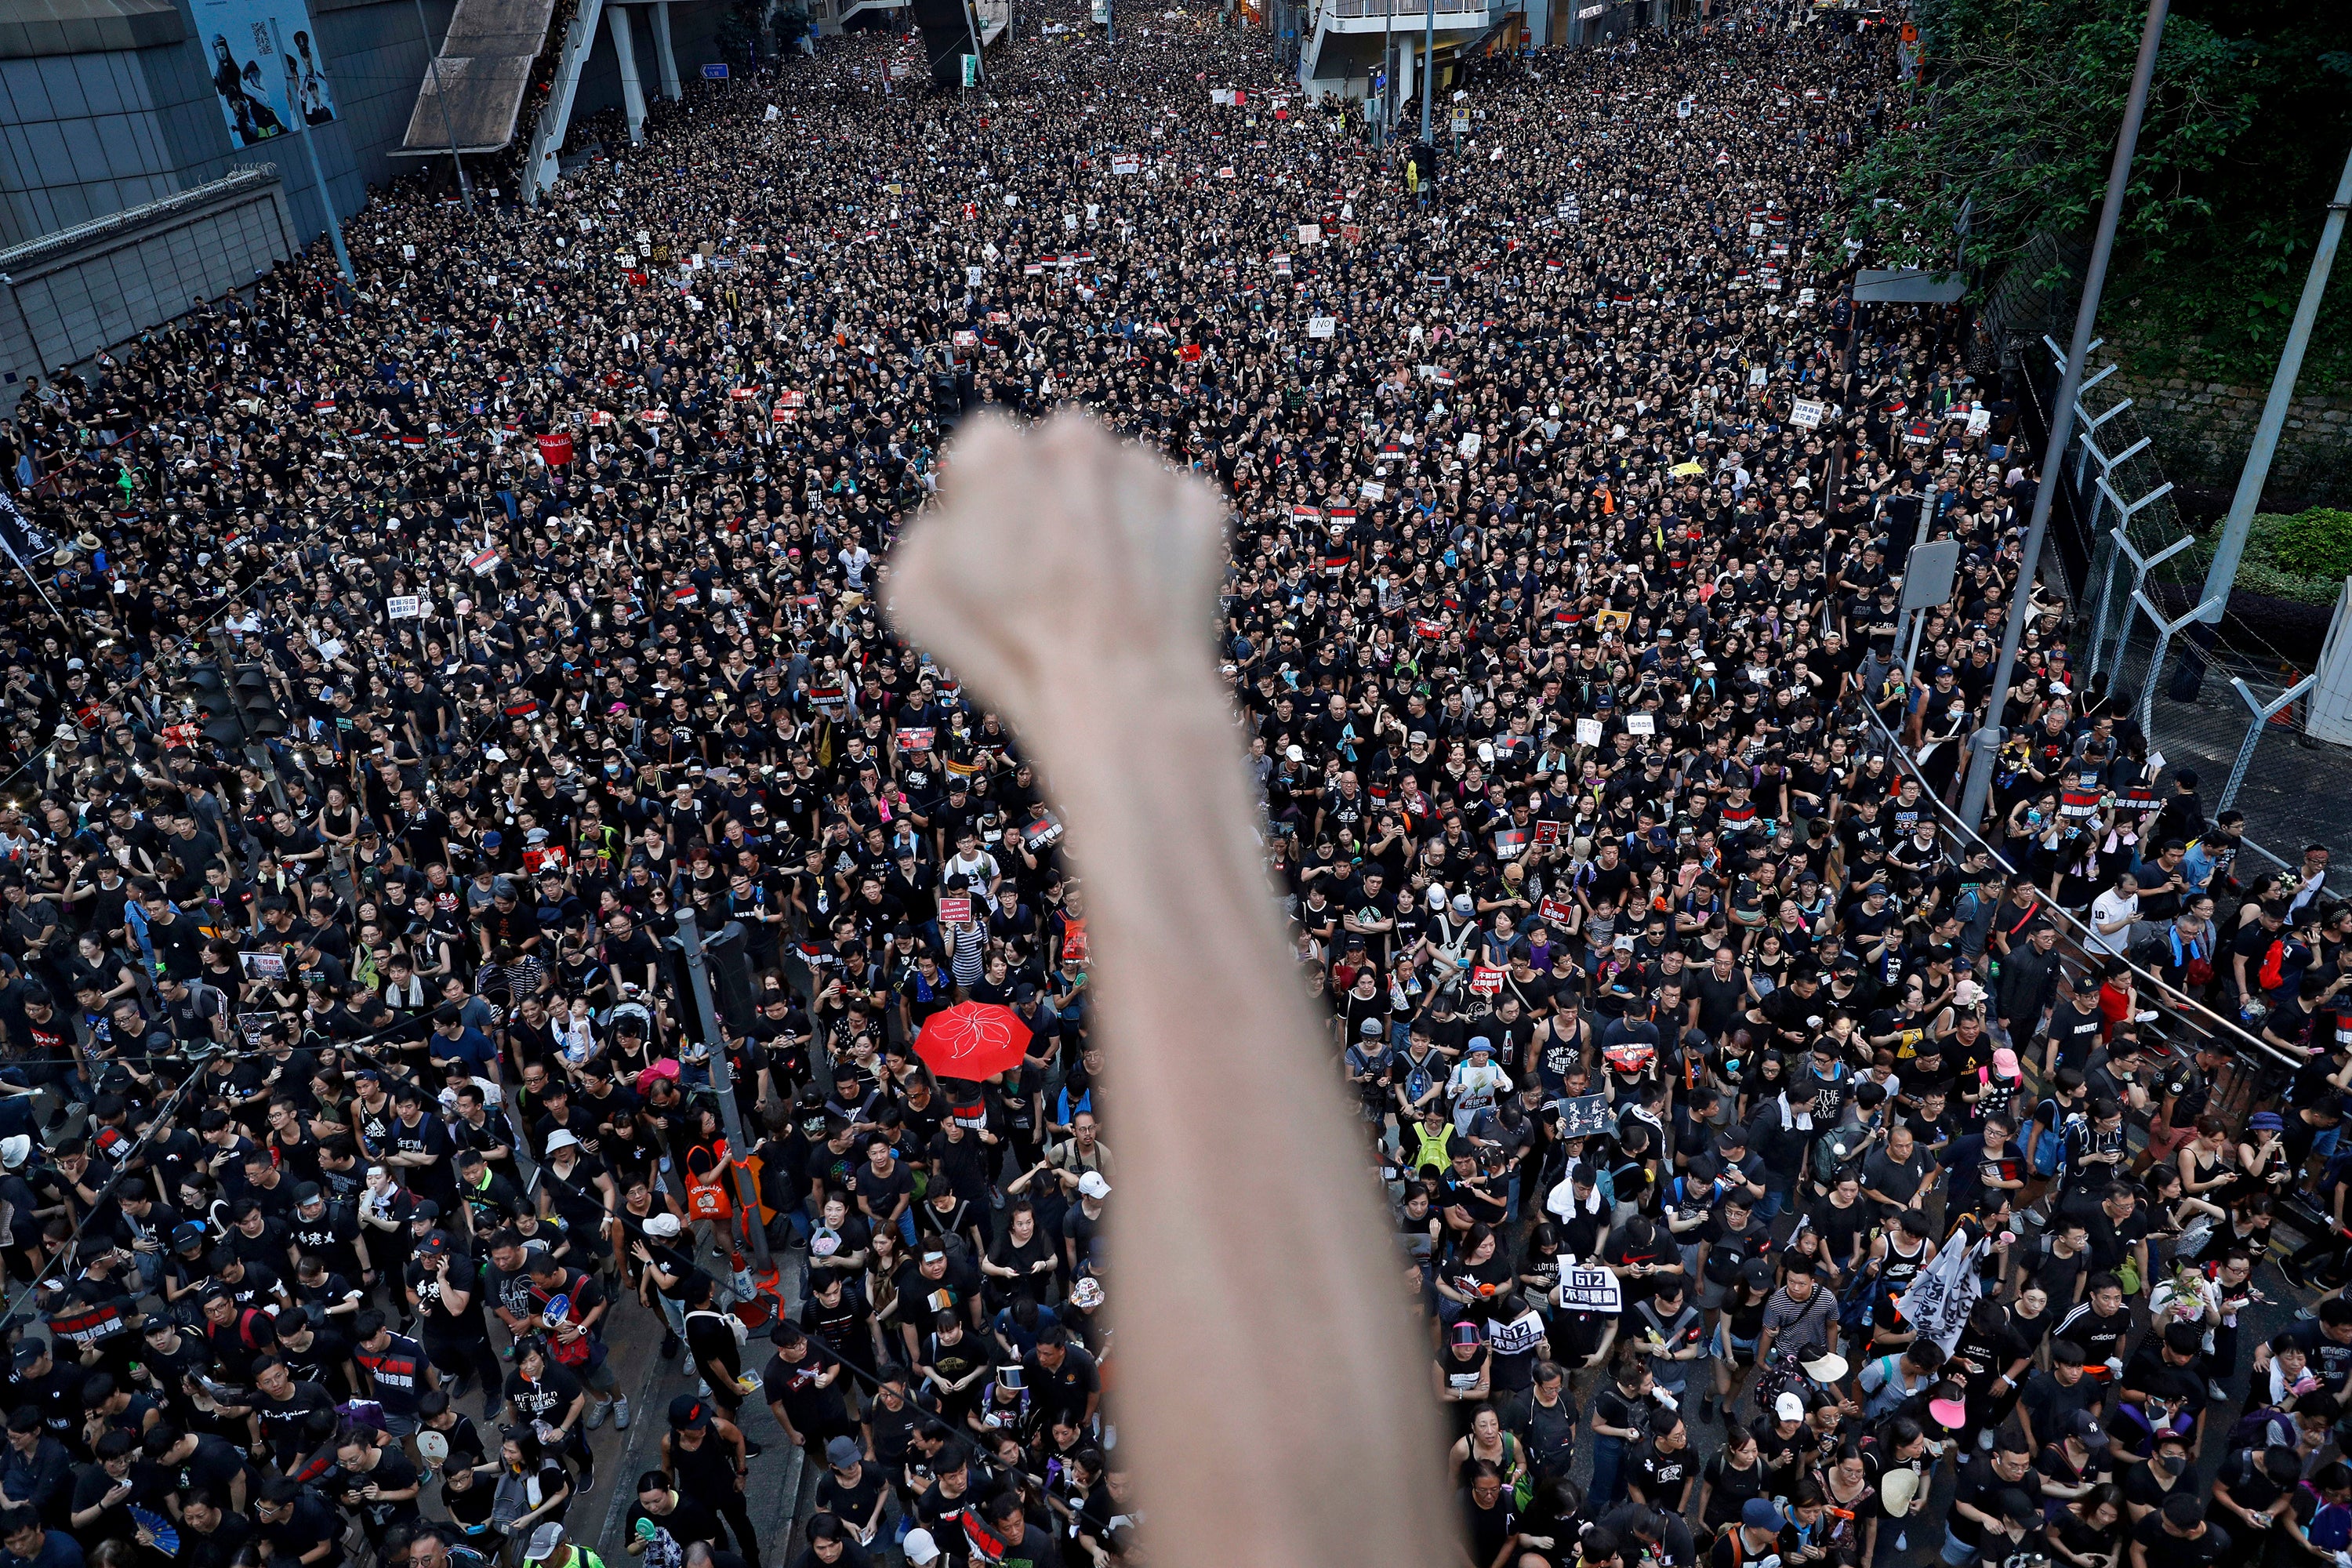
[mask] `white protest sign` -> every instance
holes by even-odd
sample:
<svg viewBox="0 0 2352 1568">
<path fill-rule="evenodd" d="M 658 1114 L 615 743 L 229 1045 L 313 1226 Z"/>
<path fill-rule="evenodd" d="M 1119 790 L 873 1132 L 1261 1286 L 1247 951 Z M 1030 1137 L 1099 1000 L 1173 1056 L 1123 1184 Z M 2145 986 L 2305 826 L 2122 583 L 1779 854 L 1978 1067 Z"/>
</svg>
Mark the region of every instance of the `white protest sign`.
<svg viewBox="0 0 2352 1568">
<path fill-rule="evenodd" d="M 1617 1313 L 1622 1311 L 1622 1293 L 1616 1276 L 1603 1268 L 1570 1267 L 1562 1269 L 1558 1294 L 1559 1304 L 1565 1310 L 1591 1312 Z"/>
<path fill-rule="evenodd" d="M 1628 732 L 1637 736 L 1653 736 L 1655 732 L 1655 720 L 1651 714 L 1636 712 L 1626 715 L 1625 726 Z"/>
<path fill-rule="evenodd" d="M 1307 331 L 1309 339 L 1333 339 L 1336 333 L 1337 319 L 1331 316 L 1313 316 L 1308 319 Z"/>
<path fill-rule="evenodd" d="M 1600 720 L 1591 718 L 1581 718 L 1576 721 L 1576 742 L 1584 746 L 1598 746 L 1603 738 L 1603 725 Z"/>
<path fill-rule="evenodd" d="M 424 618 L 423 598 L 416 595 L 399 595 L 389 597 L 386 602 L 387 619 Z"/>
<path fill-rule="evenodd" d="M 1820 426 L 1826 411 L 1824 404 L 1818 401 L 1798 400 L 1791 405 L 1790 423 L 1798 428 L 1811 429 Z"/>
</svg>

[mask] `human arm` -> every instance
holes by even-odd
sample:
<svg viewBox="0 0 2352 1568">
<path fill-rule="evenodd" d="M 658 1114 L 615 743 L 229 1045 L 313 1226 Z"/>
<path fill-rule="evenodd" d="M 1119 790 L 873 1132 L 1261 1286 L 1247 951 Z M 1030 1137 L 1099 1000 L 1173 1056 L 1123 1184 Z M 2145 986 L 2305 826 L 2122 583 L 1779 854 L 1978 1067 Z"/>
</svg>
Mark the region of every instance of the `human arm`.
<svg viewBox="0 0 2352 1568">
<path fill-rule="evenodd" d="M 1362 1368 L 1408 1366 L 1415 1352 L 1409 1318 L 1390 1283 L 1387 1230 L 1362 1168 L 1346 1102 L 1323 1073 L 1308 1005 L 1290 974 L 1264 880 L 1226 695 L 1195 626 L 1221 568 L 1220 505 L 1209 491 L 1068 416 L 1033 437 L 982 420 L 961 436 L 944 505 L 908 530 L 889 584 L 895 619 L 1008 710 L 1056 786 L 1098 937 L 1097 1008 L 1130 1118 L 1120 1150 L 1136 1205 L 1110 1241 L 1141 1285 L 1122 1324 L 1122 1363 L 1138 1408 L 1166 1413 L 1132 1435 L 1167 1517 L 1223 1521 L 1217 1531 L 1175 1531 L 1162 1542 L 1172 1568 L 1207 1568 L 1232 1538 L 1304 1568 L 1450 1560 L 1450 1517 L 1440 1485 L 1435 1424 L 1426 1400 L 1403 1377 L 1363 1377 Z M 1202 1124 L 1182 1110 L 1242 1076 L 1257 1085 L 1252 1113 Z M 1311 1344 L 1273 1343 L 1255 1328 L 1265 1308 L 1321 1324 Z M 1213 1412 L 1197 1402 L 1197 1367 L 1224 1366 L 1238 1394 Z M 1337 1516 L 1299 1506 L 1302 1498 L 1349 1497 Z M 1227 1004 L 1214 1015 L 1198 1005 L 1208 976 Z M 1214 1429 L 1255 1433 L 1257 1446 L 1214 1441 Z"/>
</svg>

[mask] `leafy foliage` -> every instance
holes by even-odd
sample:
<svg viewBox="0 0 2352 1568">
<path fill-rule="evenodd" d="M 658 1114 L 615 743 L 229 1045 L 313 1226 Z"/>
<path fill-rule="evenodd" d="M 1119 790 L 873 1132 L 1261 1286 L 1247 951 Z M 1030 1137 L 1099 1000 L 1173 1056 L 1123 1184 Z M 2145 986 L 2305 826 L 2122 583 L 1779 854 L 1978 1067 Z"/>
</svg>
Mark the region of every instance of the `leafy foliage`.
<svg viewBox="0 0 2352 1568">
<path fill-rule="evenodd" d="M 2271 597 L 2319 605 L 2334 605 L 2347 575 L 2352 575 L 2352 510 L 2315 508 L 2294 514 L 2258 513 L 2252 523 L 2235 585 L 2239 589 Z M 2219 538 L 2219 521 L 2186 557 L 2186 580 L 2199 580 Z"/>
<path fill-rule="evenodd" d="M 2301 513 L 2286 515 L 2270 514 L 2261 516 L 2249 536 L 2263 535 L 2264 554 L 2285 569 L 2304 575 L 2326 578 L 2338 583 L 2352 573 L 2352 510 L 2315 507 Z"/>
<path fill-rule="evenodd" d="M 2168 22 L 2136 158 L 2101 330 L 2131 342 L 2135 369 L 2264 384 L 2290 323 L 2332 191 L 2352 142 L 2352 70 L 2341 0 L 2177 0 Z M 1858 231 L 1897 263 L 1949 265 L 1963 210 L 1968 231 L 1956 248 L 1980 289 L 1994 286 L 2036 235 L 2086 236 L 2096 219 L 2145 18 L 2146 0 L 1918 0 L 1927 88 L 1889 109 L 1886 131 L 1847 174 Z M 2352 377 L 2352 286 L 2339 275 L 2305 363 L 2305 389 Z"/>
</svg>

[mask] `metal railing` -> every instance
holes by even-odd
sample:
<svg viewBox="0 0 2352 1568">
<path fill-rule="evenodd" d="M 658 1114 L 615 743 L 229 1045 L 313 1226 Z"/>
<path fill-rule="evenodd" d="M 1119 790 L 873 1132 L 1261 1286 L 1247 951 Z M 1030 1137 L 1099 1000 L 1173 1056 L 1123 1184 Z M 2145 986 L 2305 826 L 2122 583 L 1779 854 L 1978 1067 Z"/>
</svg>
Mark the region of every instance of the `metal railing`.
<svg viewBox="0 0 2352 1568">
<path fill-rule="evenodd" d="M 1435 14 L 1440 16 L 1485 16 L 1492 9 L 1491 0 L 1396 0 L 1392 6 L 1390 0 L 1328 0 L 1321 15 L 1334 20 L 1383 19 L 1392 15 L 1401 30 L 1423 25 L 1433 2 Z"/>
<path fill-rule="evenodd" d="M 2224 1051 L 2263 1068 L 2294 1071 L 2304 1065 L 2301 1059 L 2177 988 L 2126 954 L 2113 952 L 2093 942 L 2094 933 L 2086 923 L 2050 900 L 2044 906 L 2078 957 L 2104 963 L 2109 958 L 2120 959 L 2131 973 L 2144 1004 L 2155 1006 L 2194 1039 L 2210 1040 Z M 1948 833 L 1969 847 L 1982 849 L 2004 866 L 2008 859 L 1940 798 L 1899 740 L 1873 707 L 1863 708 L 1886 754 L 1899 770 L 1918 783 L 1921 795 Z"/>
</svg>

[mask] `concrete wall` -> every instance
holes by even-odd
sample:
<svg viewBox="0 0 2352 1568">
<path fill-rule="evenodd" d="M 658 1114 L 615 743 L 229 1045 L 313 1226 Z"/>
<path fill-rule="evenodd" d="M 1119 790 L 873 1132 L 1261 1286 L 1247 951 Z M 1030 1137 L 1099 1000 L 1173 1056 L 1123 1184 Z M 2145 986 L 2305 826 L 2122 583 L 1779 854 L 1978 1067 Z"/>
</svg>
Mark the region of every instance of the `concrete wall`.
<svg viewBox="0 0 2352 1568">
<path fill-rule="evenodd" d="M 385 186 L 395 176 L 416 173 L 417 160 L 389 155 L 401 142 L 432 52 L 440 47 L 457 0 L 424 0 L 425 27 L 432 47 L 420 33 L 415 0 L 308 0 L 330 60 L 346 162 L 329 170 L 342 212 L 356 210 L 368 185 Z M 320 153 L 325 159 L 330 143 L 322 138 Z"/>
<path fill-rule="evenodd" d="M 2127 366 L 2107 384 L 2131 399 L 2166 477 L 2178 484 L 2226 493 L 2234 489 L 2267 394 L 2267 388 L 2167 377 L 2136 376 Z M 2352 505 L 2352 392 L 2341 389 L 2304 392 L 2293 401 L 2264 492 L 2263 510 L 2292 512 L 2312 505 Z"/>
<path fill-rule="evenodd" d="M 122 342 L 186 310 L 196 296 L 214 298 L 247 283 L 298 248 L 297 231 L 277 172 L 265 164 L 0 252 L 0 386 L 10 386 Z"/>
<path fill-rule="evenodd" d="M 670 6 L 673 48 L 682 88 L 699 81 L 701 65 L 720 60 L 714 39 L 728 10 L 726 0 L 680 0 Z M 623 96 L 617 58 L 609 34 L 610 22 L 599 23 L 598 40 L 582 74 L 571 121 L 572 129 L 567 146 L 577 145 L 584 137 L 580 128 L 592 115 L 623 107 Z M 660 79 L 650 5 L 630 5 L 620 7 L 629 13 L 640 80 L 649 109 L 660 96 Z M 616 142 L 607 137 L 607 153 L 625 154 L 627 147 L 625 132 Z M 527 144 L 532 126 L 529 122 L 518 128 L 518 140 Z"/>
<path fill-rule="evenodd" d="M 300 134 L 247 148 L 235 147 L 211 81 L 207 51 L 191 0 L 0 0 L 0 244 L 17 244 L 222 179 L 244 163 L 265 158 L 278 164 L 292 222 L 306 239 L 323 232 L 326 218 Z M 339 119 L 310 132 L 338 210 L 347 215 L 407 165 L 387 156 L 400 139 L 430 51 L 419 31 L 415 0 L 309 0 Z M 456 0 L 425 0 L 425 26 L 436 49 Z M 88 14 L 45 20 L 41 13 L 75 9 Z"/>
</svg>

